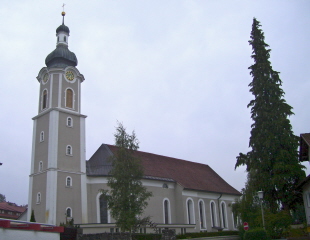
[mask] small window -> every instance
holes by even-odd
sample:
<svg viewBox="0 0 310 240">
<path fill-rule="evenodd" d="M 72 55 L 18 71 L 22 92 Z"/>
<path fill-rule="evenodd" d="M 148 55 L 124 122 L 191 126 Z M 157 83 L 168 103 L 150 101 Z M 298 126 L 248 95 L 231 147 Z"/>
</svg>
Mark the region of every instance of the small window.
<svg viewBox="0 0 310 240">
<path fill-rule="evenodd" d="M 64 36 L 64 42 L 67 42 L 66 36 Z"/>
<path fill-rule="evenodd" d="M 57 42 L 59 42 L 59 35 L 57 38 Z"/>
<path fill-rule="evenodd" d="M 42 94 L 42 110 L 46 108 L 47 108 L 47 90 L 45 89 Z"/>
<path fill-rule="evenodd" d="M 71 177 L 67 177 L 66 180 L 66 187 L 71 187 L 72 185 L 72 178 Z"/>
<path fill-rule="evenodd" d="M 39 172 L 42 172 L 43 170 L 43 162 L 41 160 L 39 163 Z"/>
<path fill-rule="evenodd" d="M 194 208 L 194 205 L 192 199 L 188 199 L 187 202 L 187 208 L 188 220 L 188 224 L 195 224 Z"/>
<path fill-rule="evenodd" d="M 67 89 L 66 92 L 66 107 L 69 108 L 73 108 L 73 94 L 74 96 L 73 91 L 72 89 Z"/>
<path fill-rule="evenodd" d="M 165 182 L 163 185 L 163 188 L 168 188 L 168 186 Z"/>
<path fill-rule="evenodd" d="M 308 207 L 310 207 L 310 192 L 308 192 L 306 193 L 307 203 Z"/>
<path fill-rule="evenodd" d="M 170 220 L 170 204 L 168 199 L 165 199 L 164 202 L 164 207 L 163 205 L 164 209 L 164 222 L 165 224 L 169 224 Z"/>
<path fill-rule="evenodd" d="M 72 155 L 72 148 L 69 144 L 66 149 L 66 154 L 68 155 Z"/>
<path fill-rule="evenodd" d="M 67 125 L 68 127 L 72 127 L 73 125 L 73 121 L 71 117 L 68 117 L 67 120 Z"/>
<path fill-rule="evenodd" d="M 215 213 L 215 203 L 213 202 L 211 202 L 211 221 L 212 227 L 215 227 L 216 225 L 216 223 L 215 216 L 216 218 Z"/>
<path fill-rule="evenodd" d="M 226 213 L 226 205 L 223 201 L 221 204 L 221 208 L 222 218 L 223 228 L 227 228 Z"/>
<path fill-rule="evenodd" d="M 41 203 L 41 193 L 39 193 L 41 192 L 37 193 L 37 202 L 36 200 L 37 204 L 39 204 Z"/>
<path fill-rule="evenodd" d="M 68 218 L 72 218 L 72 210 L 69 206 L 66 210 L 66 217 Z"/>
<path fill-rule="evenodd" d="M 40 136 L 40 142 L 43 142 L 44 140 L 44 131 L 41 131 Z"/>
</svg>

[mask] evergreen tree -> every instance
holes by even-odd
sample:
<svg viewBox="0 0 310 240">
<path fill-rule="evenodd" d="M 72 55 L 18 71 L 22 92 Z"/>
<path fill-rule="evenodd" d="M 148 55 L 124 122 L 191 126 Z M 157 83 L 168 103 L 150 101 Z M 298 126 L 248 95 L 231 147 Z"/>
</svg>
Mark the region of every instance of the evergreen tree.
<svg viewBox="0 0 310 240">
<path fill-rule="evenodd" d="M 0 202 L 5 202 L 6 200 L 6 199 L 5 195 L 4 195 L 0 193 Z"/>
<path fill-rule="evenodd" d="M 239 153 L 235 167 L 246 165 L 248 174 L 250 173 L 248 182 L 251 186 L 251 189 L 253 194 L 260 190 L 264 191 L 264 201 L 266 205 L 273 213 L 277 212 L 281 208 L 288 210 L 293 208 L 300 198 L 300 194 L 296 194 L 296 187 L 300 180 L 305 177 L 304 168 L 298 161 L 298 137 L 293 134 L 292 128 L 288 118 L 293 114 L 291 106 L 287 104 L 284 98 L 284 92 L 281 88 L 282 82 L 279 76 L 279 72 L 273 70 L 269 60 L 270 56 L 270 52 L 269 45 L 265 43 L 264 34 L 260 27 L 260 23 L 254 17 L 252 26 L 251 37 L 249 43 L 252 47 L 252 57 L 255 63 L 249 67 L 253 80 L 249 85 L 250 91 L 255 97 L 248 105 L 251 109 L 251 117 L 253 121 L 249 143 L 250 150 L 247 154 Z"/>
<path fill-rule="evenodd" d="M 130 135 L 126 133 L 126 130 L 120 122 L 116 129 L 115 138 L 115 144 L 118 148 L 117 152 L 111 157 L 112 165 L 112 169 L 110 172 L 110 176 L 108 179 L 108 186 L 111 190 L 103 190 L 108 203 L 108 207 L 111 211 L 111 215 L 116 221 L 116 225 L 121 228 L 121 231 L 131 231 L 138 221 L 139 216 L 141 215 L 148 204 L 147 200 L 152 196 L 152 193 L 147 191 L 146 189 L 142 184 L 141 180 L 144 175 L 143 171 L 143 167 L 139 158 L 136 157 L 134 152 L 139 149 L 139 143 L 134 132 Z"/>
<path fill-rule="evenodd" d="M 32 210 L 31 215 L 30 222 L 36 222 L 34 212 L 34 210 Z"/>
</svg>

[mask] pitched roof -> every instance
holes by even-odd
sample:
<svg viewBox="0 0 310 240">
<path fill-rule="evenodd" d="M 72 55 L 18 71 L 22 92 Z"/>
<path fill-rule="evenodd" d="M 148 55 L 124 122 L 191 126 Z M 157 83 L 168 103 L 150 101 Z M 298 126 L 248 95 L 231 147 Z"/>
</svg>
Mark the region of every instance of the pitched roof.
<svg viewBox="0 0 310 240">
<path fill-rule="evenodd" d="M 308 161 L 309 159 L 309 154 L 310 138 L 310 133 L 303 133 L 305 134 L 300 134 L 300 146 L 299 157 L 299 161 Z"/>
<path fill-rule="evenodd" d="M 27 209 L 24 207 L 18 206 L 12 203 L 6 202 L 0 202 L 0 210 L 4 210 L 5 212 L 0 214 L 0 217 L 3 218 L 18 219 L 19 215 L 25 211 Z M 16 214 L 11 214 L 10 214 L 7 212 L 11 212 Z M 19 214 L 17 216 L 16 212 L 17 213 Z"/>
<path fill-rule="evenodd" d="M 209 192 L 222 193 L 237 195 L 241 195 L 239 191 L 238 191 L 230 185 L 223 179 L 211 168 L 207 165 L 169 157 L 139 151 L 135 151 L 135 155 L 141 159 L 144 170 L 145 179 L 154 179 L 166 181 L 174 181 L 180 184 L 185 189 Z M 108 158 L 117 151 L 117 147 L 112 145 L 102 144 L 92 157 L 87 162 L 87 176 L 107 176 L 111 168 L 111 163 L 109 163 Z"/>
</svg>

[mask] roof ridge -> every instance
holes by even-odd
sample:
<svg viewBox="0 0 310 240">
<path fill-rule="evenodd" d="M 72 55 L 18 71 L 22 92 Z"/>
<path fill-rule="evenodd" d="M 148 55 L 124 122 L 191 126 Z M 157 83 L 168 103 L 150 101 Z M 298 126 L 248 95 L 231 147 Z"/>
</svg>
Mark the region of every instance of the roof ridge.
<svg viewBox="0 0 310 240">
<path fill-rule="evenodd" d="M 210 167 L 208 164 L 201 163 L 188 160 L 178 158 L 166 156 L 166 155 L 157 154 L 143 151 L 138 150 L 134 150 L 134 151 L 147 154 L 151 154 L 151 155 L 163 157 L 173 159 L 187 162 L 192 163 L 198 164 Z M 118 148 L 117 146 L 109 144 L 105 144 L 105 145 L 114 147 Z"/>
</svg>

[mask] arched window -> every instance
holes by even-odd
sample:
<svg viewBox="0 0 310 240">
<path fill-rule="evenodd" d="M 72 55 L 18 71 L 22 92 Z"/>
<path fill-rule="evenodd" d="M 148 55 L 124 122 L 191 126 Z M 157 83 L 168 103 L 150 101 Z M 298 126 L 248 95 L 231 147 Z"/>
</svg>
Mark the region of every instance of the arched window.
<svg viewBox="0 0 310 240">
<path fill-rule="evenodd" d="M 43 168 L 43 162 L 41 160 L 39 163 L 39 172 L 42 172 Z"/>
<path fill-rule="evenodd" d="M 47 90 L 45 89 L 42 94 L 42 110 L 46 108 L 47 108 Z"/>
<path fill-rule="evenodd" d="M 41 192 L 37 193 L 37 198 L 36 201 L 37 199 L 36 203 L 38 204 L 41 203 L 41 193 L 39 193 Z"/>
<path fill-rule="evenodd" d="M 187 202 L 187 208 L 188 220 L 188 224 L 195 224 L 194 218 L 195 220 L 194 211 L 194 204 L 192 199 L 188 199 Z"/>
<path fill-rule="evenodd" d="M 68 127 L 72 127 L 73 125 L 73 121 L 71 117 L 68 117 L 67 120 L 67 125 Z"/>
<path fill-rule="evenodd" d="M 43 142 L 44 140 L 44 131 L 41 131 L 40 136 L 40 142 Z"/>
<path fill-rule="evenodd" d="M 72 89 L 67 89 L 66 92 L 66 107 L 69 108 L 73 108 L 73 94 L 74 96 L 73 91 Z"/>
<path fill-rule="evenodd" d="M 72 185 L 72 178 L 71 177 L 67 177 L 66 180 L 66 187 L 71 187 Z"/>
<path fill-rule="evenodd" d="M 104 194 L 100 195 L 99 199 L 100 209 L 100 223 L 108 223 L 108 206 L 107 201 L 104 195 L 102 195 Z"/>
<path fill-rule="evenodd" d="M 64 36 L 64 42 L 68 41 L 66 40 L 66 36 Z"/>
<path fill-rule="evenodd" d="M 226 212 L 226 205 L 223 201 L 221 204 L 222 223 L 223 225 L 222 224 L 223 228 L 227 228 Z"/>
<path fill-rule="evenodd" d="M 200 200 L 199 203 L 199 211 L 200 223 L 200 227 L 201 229 L 205 229 L 206 227 L 205 212 L 205 208 L 203 200 Z"/>
<path fill-rule="evenodd" d="M 170 212 L 170 203 L 168 199 L 165 199 L 163 203 L 164 213 L 164 224 L 169 224 L 171 222 L 170 217 L 171 219 Z"/>
<path fill-rule="evenodd" d="M 212 201 L 210 206 L 211 210 L 211 221 L 212 227 L 215 227 L 216 225 L 216 214 L 215 203 Z"/>
<path fill-rule="evenodd" d="M 66 155 L 72 155 L 72 148 L 69 144 L 66 148 Z"/>
<path fill-rule="evenodd" d="M 72 218 L 72 210 L 69 206 L 66 210 L 66 217 L 68 218 Z"/>
<path fill-rule="evenodd" d="M 57 42 L 59 42 L 59 35 L 57 38 Z"/>
</svg>

